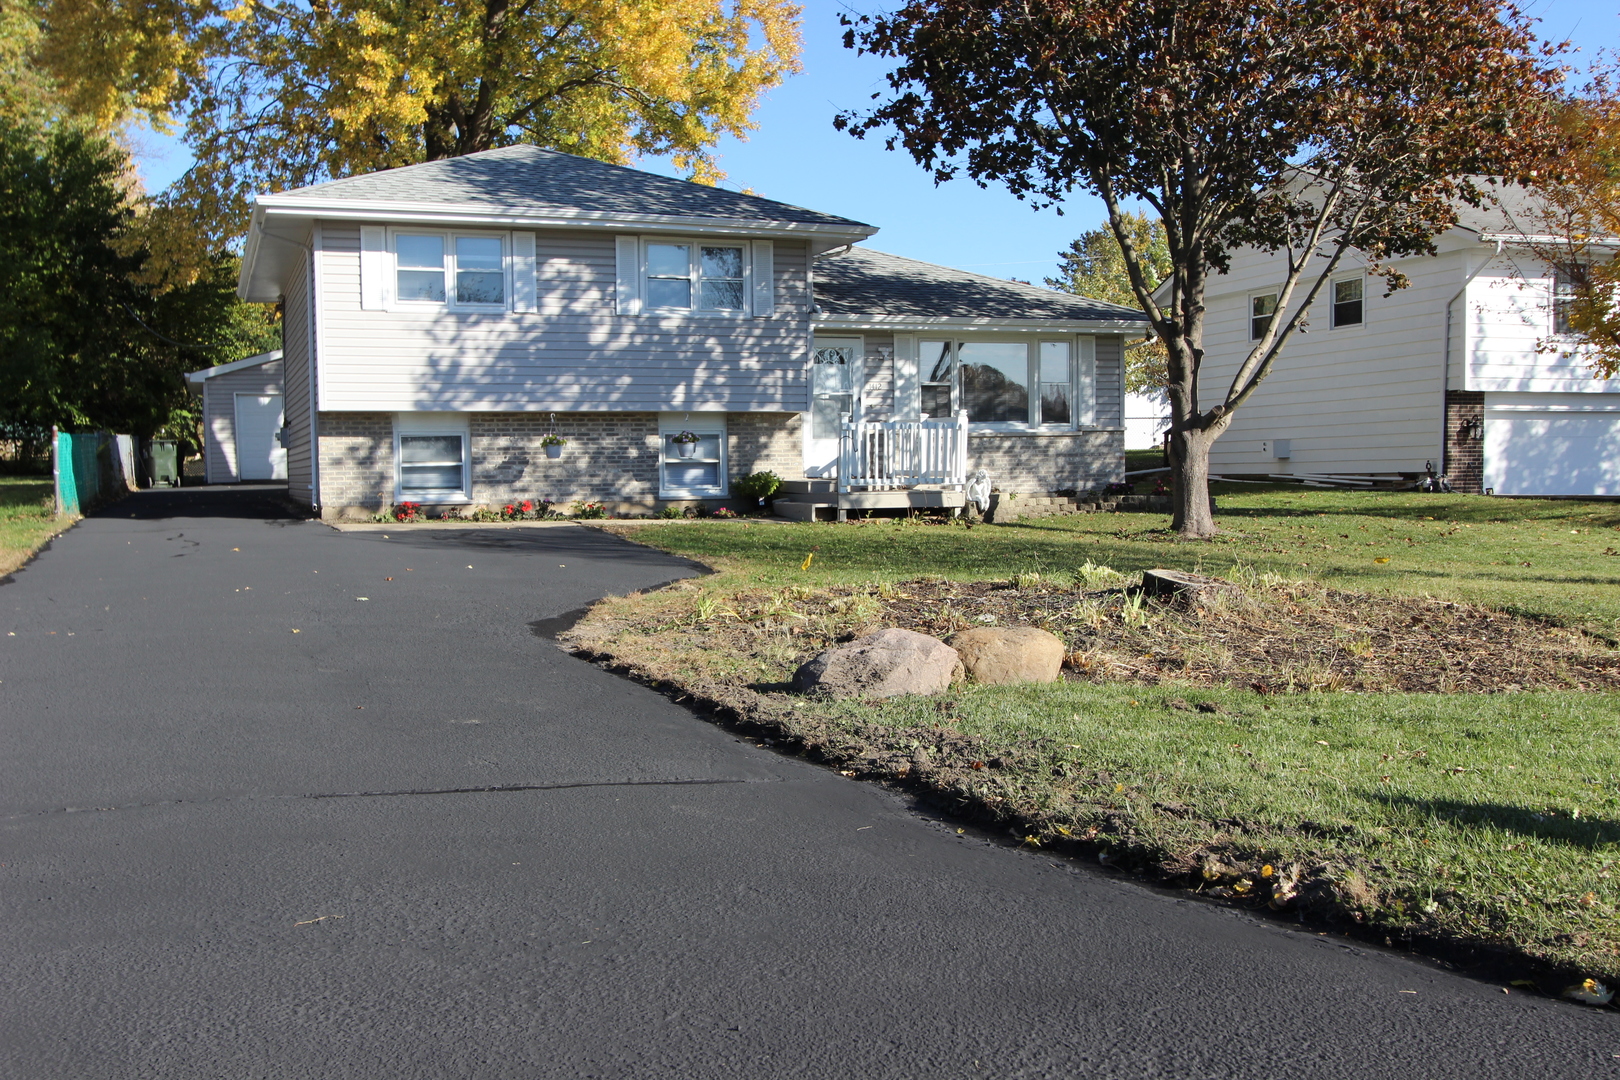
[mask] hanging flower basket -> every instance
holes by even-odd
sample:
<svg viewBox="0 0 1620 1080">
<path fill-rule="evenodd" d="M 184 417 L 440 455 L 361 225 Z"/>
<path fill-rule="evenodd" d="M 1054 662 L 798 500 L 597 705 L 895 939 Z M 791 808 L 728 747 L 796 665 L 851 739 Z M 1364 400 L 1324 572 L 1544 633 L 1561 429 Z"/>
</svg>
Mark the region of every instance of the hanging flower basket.
<svg viewBox="0 0 1620 1080">
<path fill-rule="evenodd" d="M 670 437 L 670 441 L 674 444 L 678 457 L 685 459 L 691 458 L 695 455 L 700 436 L 690 431 L 684 430 Z"/>
<path fill-rule="evenodd" d="M 561 457 L 562 449 L 567 443 L 566 439 L 553 432 L 545 435 L 541 441 L 541 445 L 545 452 L 548 459 L 557 459 Z"/>
</svg>

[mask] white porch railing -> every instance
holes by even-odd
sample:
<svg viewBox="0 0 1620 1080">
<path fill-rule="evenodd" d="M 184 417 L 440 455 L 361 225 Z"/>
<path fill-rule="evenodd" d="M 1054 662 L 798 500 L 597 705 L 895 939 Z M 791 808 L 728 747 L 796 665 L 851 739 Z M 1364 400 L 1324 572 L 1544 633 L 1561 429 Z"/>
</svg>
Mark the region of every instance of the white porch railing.
<svg viewBox="0 0 1620 1080">
<path fill-rule="evenodd" d="M 922 485 L 963 486 L 967 483 L 967 414 L 961 411 L 953 418 L 933 420 L 872 422 L 844 417 L 841 426 L 837 491 L 905 489 Z"/>
</svg>

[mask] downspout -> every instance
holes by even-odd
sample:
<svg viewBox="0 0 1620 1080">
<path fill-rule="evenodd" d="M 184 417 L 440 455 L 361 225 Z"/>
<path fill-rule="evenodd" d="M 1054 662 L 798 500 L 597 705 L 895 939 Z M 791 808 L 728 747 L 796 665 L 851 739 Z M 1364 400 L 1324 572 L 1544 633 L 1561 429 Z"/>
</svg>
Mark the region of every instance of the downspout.
<svg viewBox="0 0 1620 1080">
<path fill-rule="evenodd" d="M 1495 243 L 1495 250 L 1480 266 L 1469 273 L 1459 290 L 1449 299 L 1445 307 L 1445 327 L 1443 343 L 1443 359 L 1440 385 L 1441 395 L 1441 422 L 1439 464 L 1438 472 L 1445 473 L 1447 469 L 1448 436 L 1446 399 L 1449 388 L 1450 348 L 1453 320 L 1453 307 L 1480 273 L 1500 256 L 1505 241 L 1498 239 Z"/>
</svg>

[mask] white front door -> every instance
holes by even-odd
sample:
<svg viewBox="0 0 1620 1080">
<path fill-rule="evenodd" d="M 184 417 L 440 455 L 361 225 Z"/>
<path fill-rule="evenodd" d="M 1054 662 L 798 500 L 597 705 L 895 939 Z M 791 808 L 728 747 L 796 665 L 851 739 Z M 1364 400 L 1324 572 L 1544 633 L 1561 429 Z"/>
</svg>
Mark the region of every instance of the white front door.
<svg viewBox="0 0 1620 1080">
<path fill-rule="evenodd" d="M 235 399 L 235 439 L 239 480 L 283 480 L 287 478 L 286 451 L 280 444 L 279 433 L 284 424 L 282 395 L 236 394 Z"/>
<path fill-rule="evenodd" d="M 860 415 L 861 403 L 863 341 L 859 338 L 819 338 L 815 339 L 810 374 L 811 408 L 805 427 L 805 474 L 809 477 L 833 477 L 837 472 L 840 421 L 845 414 Z"/>
</svg>

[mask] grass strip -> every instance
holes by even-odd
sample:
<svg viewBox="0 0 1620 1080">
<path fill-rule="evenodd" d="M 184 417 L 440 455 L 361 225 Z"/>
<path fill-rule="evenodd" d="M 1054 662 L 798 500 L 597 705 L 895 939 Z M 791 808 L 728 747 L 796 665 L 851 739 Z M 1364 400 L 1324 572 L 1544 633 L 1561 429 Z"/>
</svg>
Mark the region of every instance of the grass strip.
<svg viewBox="0 0 1620 1080">
<path fill-rule="evenodd" d="M 52 537 L 59 533 L 68 523 L 55 518 L 51 482 L 47 479 L 8 477 L 0 477 L 0 575 L 9 573 L 22 565 Z"/>
</svg>

